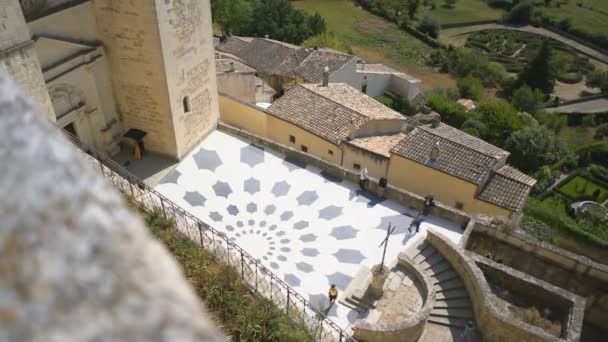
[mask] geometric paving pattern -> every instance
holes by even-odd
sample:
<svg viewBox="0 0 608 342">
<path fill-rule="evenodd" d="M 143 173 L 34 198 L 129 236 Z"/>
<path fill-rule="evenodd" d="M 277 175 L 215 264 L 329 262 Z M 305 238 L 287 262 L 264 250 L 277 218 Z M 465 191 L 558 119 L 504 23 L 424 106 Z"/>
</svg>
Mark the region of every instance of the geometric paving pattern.
<svg viewBox="0 0 608 342">
<path fill-rule="evenodd" d="M 332 176 L 315 167 L 268 149 L 261 149 L 248 142 L 216 130 L 202 142 L 171 172 L 156 186 L 156 190 L 212 226 L 244 249 L 316 306 L 328 307 L 327 291 L 330 284 L 335 283 L 341 295 L 362 265 L 370 267 L 379 262 L 382 256 L 382 249 L 377 247 L 384 238 L 389 223 L 397 227 L 387 247 L 386 263 L 392 263 L 413 235 L 406 232 L 416 212 L 388 200 L 380 201 L 371 194 L 358 192 L 358 185 Z M 457 225 L 430 216 L 421 224 L 420 232 L 432 227 L 456 242 L 462 233 Z M 345 329 L 357 319 L 357 312 L 337 303 L 328 311 L 328 316 Z"/>
</svg>

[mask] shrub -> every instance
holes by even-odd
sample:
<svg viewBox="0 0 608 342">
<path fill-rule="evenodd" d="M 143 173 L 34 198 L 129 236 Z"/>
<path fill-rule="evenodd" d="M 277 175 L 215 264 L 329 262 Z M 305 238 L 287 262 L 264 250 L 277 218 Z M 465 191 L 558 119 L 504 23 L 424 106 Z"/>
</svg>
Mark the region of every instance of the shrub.
<svg viewBox="0 0 608 342">
<path fill-rule="evenodd" d="M 589 171 L 592 177 L 593 177 L 603 182 L 607 182 L 608 184 L 608 168 L 598 165 L 594 164 L 590 167 Z"/>
<path fill-rule="evenodd" d="M 461 98 L 465 98 L 472 99 L 478 101 L 483 97 L 484 89 L 482 82 L 478 79 L 470 75 L 457 81 L 457 85 Z"/>
<path fill-rule="evenodd" d="M 440 27 L 436 19 L 432 18 L 428 16 L 425 16 L 419 23 L 417 27 L 418 30 L 429 35 L 430 36 L 434 38 L 438 38 L 439 34 Z"/>
<path fill-rule="evenodd" d="M 604 123 L 597 126 L 596 134 L 595 135 L 595 139 L 603 139 L 607 137 L 608 137 L 608 123 Z"/>
<path fill-rule="evenodd" d="M 520 224 L 520 228 L 534 237 L 543 242 L 547 242 L 555 245 L 558 241 L 554 238 L 553 233 L 551 227 L 543 222 L 527 215 L 522 218 L 522 220 Z"/>
<path fill-rule="evenodd" d="M 568 72 L 557 76 L 558 80 L 564 83 L 571 84 L 575 84 L 580 82 L 583 80 L 583 76 L 580 73 L 576 72 Z"/>
<path fill-rule="evenodd" d="M 528 23 L 532 17 L 534 12 L 534 5 L 531 1 L 527 0 L 521 0 L 517 5 L 513 7 L 510 11 L 504 18 L 505 21 L 512 24 L 518 24 L 522 25 Z"/>
<path fill-rule="evenodd" d="M 442 121 L 457 128 L 461 127 L 466 119 L 467 115 L 464 107 L 458 103 L 450 101 L 449 99 L 442 95 L 438 94 L 433 94 L 428 97 L 427 101 L 427 105 L 441 115 Z"/>
<path fill-rule="evenodd" d="M 514 92 L 512 97 L 511 102 L 517 110 L 529 113 L 535 116 L 542 107 L 544 96 L 540 90 L 536 89 L 531 89 L 529 86 L 525 85 L 518 89 Z"/>
</svg>

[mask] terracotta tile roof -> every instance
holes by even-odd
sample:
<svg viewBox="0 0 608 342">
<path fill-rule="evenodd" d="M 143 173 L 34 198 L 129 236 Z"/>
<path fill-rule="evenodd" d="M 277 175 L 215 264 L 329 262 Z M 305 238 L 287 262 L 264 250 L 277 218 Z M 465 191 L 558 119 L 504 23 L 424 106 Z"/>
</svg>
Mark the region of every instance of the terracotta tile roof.
<svg viewBox="0 0 608 342">
<path fill-rule="evenodd" d="M 370 119 L 367 117 L 338 103 L 326 98 L 307 88 L 300 85 L 289 91 L 271 105 L 267 110 L 271 114 L 291 123 L 336 145 L 343 139 L 347 138 L 351 119 L 355 118 L 356 127 L 358 127 Z"/>
<path fill-rule="evenodd" d="M 323 79 L 323 72 L 326 65 L 329 69 L 329 73 L 330 75 L 355 59 L 356 57 L 350 55 L 325 51 L 313 50 L 295 70 L 295 73 L 301 77 L 307 82 L 314 83 L 321 83 Z"/>
<path fill-rule="evenodd" d="M 216 49 L 222 52 L 229 53 L 238 56 L 239 51 L 240 51 L 248 46 L 249 42 L 241 37 L 231 36 L 226 38 L 225 42 L 220 42 L 216 47 Z"/>
<path fill-rule="evenodd" d="M 236 60 L 230 59 L 216 59 L 216 74 L 233 73 L 245 73 L 254 74 L 255 70 L 240 62 Z"/>
<path fill-rule="evenodd" d="M 363 149 L 382 155 L 386 157 L 390 157 L 390 150 L 407 136 L 403 133 L 398 133 L 400 134 L 381 136 L 374 136 L 362 138 L 358 138 L 350 141 L 350 143 Z"/>
<path fill-rule="evenodd" d="M 331 83 L 327 86 L 323 86 L 318 84 L 303 84 L 302 86 L 316 93 L 341 105 L 372 119 L 388 119 L 405 120 L 401 114 L 393 110 L 345 83 Z"/>
<path fill-rule="evenodd" d="M 398 144 L 390 152 L 401 156 L 478 185 L 482 183 L 488 174 L 501 158 L 506 158 L 507 152 L 480 140 L 445 124 L 441 123 L 436 129 L 429 126 L 421 126 L 414 129 Z M 429 161 L 432 148 L 439 142 L 439 153 L 435 161 Z"/>
<path fill-rule="evenodd" d="M 258 38 L 254 38 L 248 43 L 247 43 L 236 37 L 241 43 L 230 42 L 230 37 L 225 44 L 232 44 L 238 46 L 233 50 L 230 45 L 224 46 L 218 46 L 218 50 L 230 53 L 243 60 L 246 64 L 260 72 L 272 75 L 277 75 L 291 77 L 295 77 L 295 69 L 312 51 L 312 49 L 307 49 L 294 45 L 269 39 Z"/>
<path fill-rule="evenodd" d="M 483 190 L 478 197 L 481 200 L 503 207 L 512 211 L 518 211 L 522 209 L 524 205 L 532 186 L 536 183 L 536 180 L 507 165 L 505 165 L 493 174 Z"/>
</svg>

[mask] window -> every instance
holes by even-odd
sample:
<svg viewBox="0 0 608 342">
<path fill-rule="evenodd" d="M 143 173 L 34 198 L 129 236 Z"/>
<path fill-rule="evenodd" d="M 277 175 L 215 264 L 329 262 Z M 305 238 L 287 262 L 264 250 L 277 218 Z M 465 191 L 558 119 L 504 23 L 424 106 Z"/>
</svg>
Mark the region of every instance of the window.
<svg viewBox="0 0 608 342">
<path fill-rule="evenodd" d="M 367 95 L 367 84 L 365 84 L 364 86 L 363 84 L 362 91 L 365 95 L 366 93 Z"/>
<path fill-rule="evenodd" d="M 461 210 L 463 210 L 464 206 L 465 205 L 461 202 L 456 202 L 456 206 L 455 204 L 456 209 Z"/>
<path fill-rule="evenodd" d="M 328 150 L 328 154 L 331 155 L 335 154 L 334 153 L 333 150 Z"/>
<path fill-rule="evenodd" d="M 360 164 L 355 163 L 354 162 L 353 167 L 355 170 L 360 170 L 361 168 Z"/>
<path fill-rule="evenodd" d="M 185 96 L 183 99 L 183 105 L 184 113 L 189 113 L 191 111 L 190 102 L 189 96 Z"/>
<path fill-rule="evenodd" d="M 303 145 L 301 145 L 301 150 L 304 152 L 308 152 L 308 150 L 307 146 Z"/>
<path fill-rule="evenodd" d="M 295 136 L 291 135 L 289 135 L 289 139 L 290 143 L 295 143 L 296 141 L 296 140 Z"/>
</svg>

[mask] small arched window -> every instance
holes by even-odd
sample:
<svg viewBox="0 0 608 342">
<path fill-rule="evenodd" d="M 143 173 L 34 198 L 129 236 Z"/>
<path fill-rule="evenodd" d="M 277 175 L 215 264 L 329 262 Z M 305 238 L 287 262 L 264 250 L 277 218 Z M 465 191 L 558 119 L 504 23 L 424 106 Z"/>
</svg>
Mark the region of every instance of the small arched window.
<svg viewBox="0 0 608 342">
<path fill-rule="evenodd" d="M 189 96 L 185 96 L 183 99 L 183 105 L 184 113 L 189 113 L 191 110 L 190 101 Z"/>
</svg>

